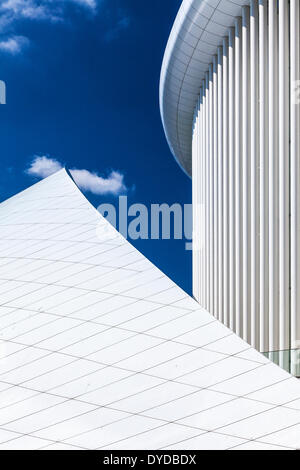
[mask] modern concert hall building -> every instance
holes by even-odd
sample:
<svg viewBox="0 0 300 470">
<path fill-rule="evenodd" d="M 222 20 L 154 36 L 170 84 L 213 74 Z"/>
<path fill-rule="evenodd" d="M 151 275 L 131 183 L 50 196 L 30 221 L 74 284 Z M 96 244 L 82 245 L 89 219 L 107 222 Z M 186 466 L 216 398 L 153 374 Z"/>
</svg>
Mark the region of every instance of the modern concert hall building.
<svg viewBox="0 0 300 470">
<path fill-rule="evenodd" d="M 294 374 L 300 376 L 300 148 L 299 0 L 184 0 L 170 35 L 162 67 L 160 91 L 161 113 L 165 131 L 171 150 L 184 171 L 192 177 L 194 230 L 193 294 L 202 306 L 251 345 Z"/>
<path fill-rule="evenodd" d="M 296 354 L 291 358 L 299 332 L 298 247 L 298 203 L 299 111 L 291 88 L 298 77 L 299 55 L 299 1 L 258 2 L 219 0 L 184 0 L 171 34 L 163 63 L 160 96 L 164 126 L 171 149 L 185 171 L 193 177 L 194 207 L 194 299 L 189 296 L 123 238 L 81 193 L 68 171 L 63 169 L 0 204 L 0 449 L 152 449 L 163 450 L 216 449 L 263 450 L 300 449 L 300 381 L 257 350 L 261 350 L 287 369 L 297 372 Z"/>
</svg>

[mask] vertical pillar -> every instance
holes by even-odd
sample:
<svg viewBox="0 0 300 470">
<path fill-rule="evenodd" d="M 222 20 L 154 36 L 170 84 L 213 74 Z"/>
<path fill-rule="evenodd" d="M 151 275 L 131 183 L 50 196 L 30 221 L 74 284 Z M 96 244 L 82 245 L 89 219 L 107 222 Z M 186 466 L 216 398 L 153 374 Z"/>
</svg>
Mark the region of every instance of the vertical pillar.
<svg viewBox="0 0 300 470">
<path fill-rule="evenodd" d="M 206 230 L 206 226 L 207 222 L 206 217 L 206 210 L 207 206 L 206 195 L 206 187 L 207 183 L 206 176 L 206 84 L 205 80 L 202 80 L 202 125 L 201 123 L 202 131 L 202 136 L 201 147 L 203 159 L 202 167 L 203 171 L 202 177 L 203 185 L 203 211 L 202 215 L 203 219 L 202 231 L 203 243 L 203 304 L 204 308 L 207 308 L 207 261 Z"/>
<path fill-rule="evenodd" d="M 197 248 L 198 250 L 197 241 L 197 233 L 198 229 L 197 216 L 197 185 L 198 181 L 197 168 L 197 157 L 196 134 L 196 113 L 194 113 L 193 133 L 192 142 L 192 158 L 193 176 L 192 191 L 193 213 L 193 251 L 192 255 L 193 263 L 193 294 L 195 298 L 199 301 L 198 291 L 198 287 L 199 281 L 197 273 L 198 266 L 197 265 L 198 260 L 197 257 Z"/>
<path fill-rule="evenodd" d="M 213 130 L 213 165 L 214 169 L 213 180 L 213 198 L 214 202 L 213 207 L 213 224 L 214 256 L 214 277 L 213 281 L 214 289 L 213 294 L 214 310 L 214 314 L 218 319 L 219 308 L 218 310 L 219 302 L 218 272 L 219 258 L 219 249 L 218 237 L 219 233 L 218 222 L 218 194 L 219 190 L 218 183 L 218 177 L 219 173 L 218 160 L 218 99 L 217 60 L 217 56 L 214 56 L 213 61 L 213 124 L 212 122 Z"/>
<path fill-rule="evenodd" d="M 258 145 L 258 128 L 259 124 L 258 103 L 258 7 L 257 0 L 251 0 L 250 15 L 250 108 L 250 139 L 251 151 L 250 155 L 251 167 L 250 181 L 251 205 L 251 225 L 250 229 L 251 245 L 251 343 L 253 347 L 258 348 L 259 346 L 259 251 L 259 223 L 258 200 L 259 186 L 258 157 L 259 146 Z"/>
<path fill-rule="evenodd" d="M 202 145 L 203 137 L 202 133 L 203 127 L 203 89 L 201 86 L 200 90 L 199 111 L 198 133 L 199 137 L 198 142 L 198 149 L 200 156 L 199 169 L 200 187 L 201 185 L 200 198 L 200 203 L 198 206 L 198 213 L 197 217 L 199 227 L 199 246 L 200 278 L 200 291 L 201 305 L 204 306 L 204 285 L 205 281 L 204 276 L 204 248 L 203 243 L 204 239 L 203 235 L 204 223 L 203 213 L 204 201 L 204 158 Z"/>
<path fill-rule="evenodd" d="M 259 0 L 259 151 L 260 185 L 259 198 L 260 228 L 260 236 L 259 279 L 260 283 L 259 294 L 260 298 L 259 302 L 260 332 L 260 351 L 265 352 L 269 352 L 269 313 L 268 290 L 269 286 L 268 277 L 269 262 L 268 249 L 269 244 L 268 239 L 268 221 L 269 209 L 268 186 L 268 95 L 267 91 L 268 81 L 268 45 L 267 0 Z"/>
<path fill-rule="evenodd" d="M 210 292 L 209 303 L 210 307 L 209 309 L 210 313 L 215 314 L 214 309 L 214 149 L 213 128 L 214 124 L 213 105 L 213 67 L 210 63 L 209 70 L 209 118 L 208 122 L 209 130 L 209 165 L 210 169 L 209 178 L 209 187 L 210 191 L 209 200 L 210 201 L 209 206 L 209 237 L 210 279 Z"/>
<path fill-rule="evenodd" d="M 287 0 L 279 0 L 279 344 L 281 352 L 290 348 L 290 317 L 289 313 L 290 307 L 289 291 L 290 285 L 290 277 L 289 266 L 290 250 L 289 227 L 290 223 L 289 218 L 289 161 L 290 157 L 289 152 L 289 18 L 288 14 L 289 10 L 289 6 Z M 282 359 L 279 364 L 285 368 L 289 366 L 285 362 L 286 355 L 282 355 Z"/>
<path fill-rule="evenodd" d="M 224 255 L 223 270 L 223 294 L 224 298 L 223 307 L 223 320 L 225 325 L 229 327 L 229 163 L 228 140 L 228 121 L 229 117 L 228 108 L 228 99 L 229 95 L 228 86 L 228 38 L 224 38 L 223 43 L 223 216 L 224 236 L 223 251 Z"/>
<path fill-rule="evenodd" d="M 242 127 L 242 155 L 243 165 L 242 171 L 243 175 L 242 178 L 243 192 L 242 194 L 243 206 L 243 284 L 243 339 L 249 343 L 251 339 L 250 296 L 250 268 L 251 264 L 250 249 L 250 194 L 250 139 L 250 75 L 249 61 L 250 57 L 250 37 L 249 33 L 250 19 L 250 10 L 248 6 L 244 6 L 242 12 L 242 79 L 243 85 L 242 90 L 243 94 Z"/>
<path fill-rule="evenodd" d="M 278 256 L 279 250 L 279 178 L 278 155 L 278 135 L 279 131 L 278 126 L 278 27 L 277 0 L 269 0 L 269 81 L 268 79 L 269 95 L 268 109 L 269 115 L 269 351 L 279 351 L 279 260 Z"/>
<path fill-rule="evenodd" d="M 228 82 L 229 92 L 228 111 L 229 115 L 228 124 L 228 144 L 229 166 L 229 326 L 234 332 L 236 327 L 235 316 L 236 309 L 235 308 L 235 249 L 235 153 L 234 149 L 235 143 L 235 61 L 234 54 L 235 32 L 234 28 L 230 28 L 229 33 L 228 62 Z"/>
<path fill-rule="evenodd" d="M 210 150 L 209 146 L 210 142 L 209 135 L 209 107 L 210 109 L 209 100 L 209 73 L 207 72 L 205 76 L 206 86 L 206 107 L 206 114 L 205 118 L 206 122 L 205 129 L 205 138 L 206 148 L 205 152 L 206 166 L 206 277 L 206 307 L 209 312 L 210 310 L 210 281 L 211 277 L 210 270 L 211 272 L 210 245 L 210 219 L 209 221 L 210 213 L 210 154 Z"/>
<path fill-rule="evenodd" d="M 201 90 L 200 92 L 200 96 L 198 100 L 194 118 L 193 152 L 193 186 L 197 187 L 193 191 L 195 203 L 194 211 L 195 217 L 195 224 L 194 228 L 195 240 L 193 238 L 193 252 L 195 251 L 193 258 L 197 265 L 193 267 L 193 271 L 196 279 L 195 278 L 194 294 L 202 306 L 201 288 L 202 282 L 201 272 L 202 262 L 200 255 L 200 221 L 199 217 L 200 213 L 200 207 L 202 187 L 201 174 L 201 157 L 202 157 L 199 144 L 200 142 L 200 135 L 199 137 L 201 114 L 200 106 L 201 100 Z"/>
<path fill-rule="evenodd" d="M 242 186 L 242 21 L 239 16 L 235 21 L 235 199 L 235 262 L 235 287 L 236 325 L 236 333 L 242 337 L 243 329 L 242 298 L 242 277 L 243 273 L 242 268 L 242 194 L 243 191 Z"/>
<path fill-rule="evenodd" d="M 224 235 L 223 214 L 223 198 L 224 200 L 223 191 L 223 48 L 218 46 L 218 63 L 217 67 L 218 89 L 218 161 L 218 251 L 219 255 L 218 276 L 219 297 L 218 314 L 218 319 L 223 322 L 224 307 L 223 286 L 224 282 L 223 275 L 223 242 Z"/>
<path fill-rule="evenodd" d="M 299 0 L 290 0 L 290 43 L 291 47 L 290 56 L 290 97 L 291 119 L 291 133 L 290 137 L 291 155 L 291 349 L 300 348 L 300 92 L 300 45 L 299 28 L 300 6 Z M 299 375 L 299 365 L 297 370 L 292 357 L 292 372 Z"/>
</svg>

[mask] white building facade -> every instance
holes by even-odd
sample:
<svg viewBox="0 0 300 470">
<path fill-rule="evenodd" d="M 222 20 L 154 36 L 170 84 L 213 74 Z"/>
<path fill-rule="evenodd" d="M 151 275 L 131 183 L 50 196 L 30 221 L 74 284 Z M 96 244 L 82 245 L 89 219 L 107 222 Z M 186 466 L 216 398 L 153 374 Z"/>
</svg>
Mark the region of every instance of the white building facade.
<svg viewBox="0 0 300 470">
<path fill-rule="evenodd" d="M 193 178 L 194 233 L 193 256 L 193 294 L 200 304 L 254 347 L 294 374 L 300 376 L 299 364 L 300 340 L 300 167 L 299 140 L 300 132 L 299 17 L 300 5 L 298 0 L 184 0 L 175 22 L 165 54 L 161 77 L 160 101 L 162 117 L 167 138 L 173 153 L 182 167 Z"/>
</svg>

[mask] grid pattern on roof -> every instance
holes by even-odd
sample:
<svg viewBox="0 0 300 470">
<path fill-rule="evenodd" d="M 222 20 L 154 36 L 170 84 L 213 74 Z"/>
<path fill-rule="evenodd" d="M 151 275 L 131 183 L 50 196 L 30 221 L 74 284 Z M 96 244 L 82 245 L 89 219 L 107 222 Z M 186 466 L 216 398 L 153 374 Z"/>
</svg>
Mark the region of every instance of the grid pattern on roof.
<svg viewBox="0 0 300 470">
<path fill-rule="evenodd" d="M 0 449 L 269 449 L 300 448 L 300 383 L 256 351 L 219 322 L 154 266 L 113 229 L 107 238 L 107 222 L 86 200 L 64 169 L 0 205 L 0 410 Z"/>
</svg>

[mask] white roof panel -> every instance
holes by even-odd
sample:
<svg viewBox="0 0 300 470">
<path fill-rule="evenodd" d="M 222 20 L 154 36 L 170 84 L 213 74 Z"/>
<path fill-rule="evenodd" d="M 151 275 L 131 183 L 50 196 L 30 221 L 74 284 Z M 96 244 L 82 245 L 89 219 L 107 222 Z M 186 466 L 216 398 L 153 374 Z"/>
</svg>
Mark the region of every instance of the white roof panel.
<svg viewBox="0 0 300 470">
<path fill-rule="evenodd" d="M 209 314 L 116 232 L 112 240 L 105 239 L 106 231 L 98 228 L 109 224 L 84 197 L 66 171 L 62 170 L 0 205 L 0 449 L 223 449 L 300 448 L 300 382 L 266 359 Z M 72 240 L 73 251 L 64 244 Z M 88 240 L 78 235 L 89 232 Z"/>
</svg>

